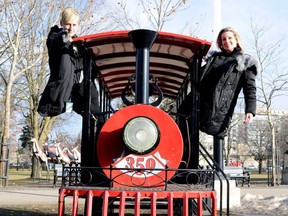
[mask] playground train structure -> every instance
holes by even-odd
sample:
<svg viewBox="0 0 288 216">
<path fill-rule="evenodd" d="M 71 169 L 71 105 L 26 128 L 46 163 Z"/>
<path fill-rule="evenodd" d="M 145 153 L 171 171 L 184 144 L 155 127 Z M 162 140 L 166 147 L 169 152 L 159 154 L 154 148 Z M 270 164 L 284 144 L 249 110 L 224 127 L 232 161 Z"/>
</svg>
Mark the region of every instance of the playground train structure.
<svg viewBox="0 0 288 216">
<path fill-rule="evenodd" d="M 199 141 L 199 74 L 202 60 L 209 50 L 211 43 L 195 38 L 177 34 L 139 29 L 131 31 L 104 32 L 75 38 L 73 42 L 82 54 L 84 61 L 84 90 L 85 100 L 82 124 L 81 163 L 77 166 L 65 166 L 63 170 L 62 183 L 59 193 L 58 216 L 65 215 L 65 197 L 73 197 L 72 210 L 72 215 L 78 215 L 80 198 L 85 200 L 84 215 L 144 215 L 145 211 L 150 215 L 213 215 L 222 214 L 222 201 L 217 208 L 217 198 L 213 183 L 219 174 L 211 157 Z M 91 81 L 96 79 L 99 92 L 100 112 L 96 113 L 91 113 Z M 200 168 L 199 163 L 200 155 L 205 158 L 209 166 L 205 168 Z M 116 110 L 112 103 L 119 99 L 123 102 L 123 106 Z M 101 115 L 106 121 L 99 127 L 98 120 Z M 164 107 L 166 101 L 172 101 L 173 105 Z M 222 199 L 222 190 L 220 194 Z"/>
</svg>

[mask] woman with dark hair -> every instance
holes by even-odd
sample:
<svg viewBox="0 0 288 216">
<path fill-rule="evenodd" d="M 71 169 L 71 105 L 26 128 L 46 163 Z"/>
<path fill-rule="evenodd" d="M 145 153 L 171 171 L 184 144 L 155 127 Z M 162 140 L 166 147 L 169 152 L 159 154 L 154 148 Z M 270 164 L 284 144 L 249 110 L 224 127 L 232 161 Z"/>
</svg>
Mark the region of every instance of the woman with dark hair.
<svg viewBox="0 0 288 216">
<path fill-rule="evenodd" d="M 240 91 L 243 90 L 245 101 L 245 115 L 244 124 L 249 124 L 252 120 L 256 113 L 256 81 L 255 81 L 258 69 L 257 62 L 254 58 L 247 54 L 244 54 L 239 35 L 234 29 L 229 27 L 221 30 L 218 35 L 217 40 L 217 45 L 220 51 L 214 53 L 206 60 L 206 64 L 204 65 L 200 79 L 200 130 L 214 137 L 214 158 L 220 167 L 223 168 L 223 160 L 222 156 L 223 152 L 224 138 L 227 135 L 227 131 L 231 121 Z"/>
</svg>

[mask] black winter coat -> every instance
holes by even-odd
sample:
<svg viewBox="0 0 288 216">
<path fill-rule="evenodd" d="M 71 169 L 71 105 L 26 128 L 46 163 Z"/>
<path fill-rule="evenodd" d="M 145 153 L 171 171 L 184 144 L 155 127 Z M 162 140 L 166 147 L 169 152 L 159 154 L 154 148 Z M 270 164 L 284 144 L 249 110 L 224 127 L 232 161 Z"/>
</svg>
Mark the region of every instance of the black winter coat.
<svg viewBox="0 0 288 216">
<path fill-rule="evenodd" d="M 208 134 L 219 138 L 223 138 L 227 135 L 227 131 L 231 121 L 240 91 L 242 90 L 245 98 L 245 113 L 252 113 L 254 116 L 256 112 L 256 85 L 255 81 L 257 73 L 257 61 L 247 54 L 243 54 L 236 48 L 231 54 L 224 52 L 215 53 L 208 59 L 206 64 L 203 68 L 200 80 L 200 130 Z"/>
</svg>

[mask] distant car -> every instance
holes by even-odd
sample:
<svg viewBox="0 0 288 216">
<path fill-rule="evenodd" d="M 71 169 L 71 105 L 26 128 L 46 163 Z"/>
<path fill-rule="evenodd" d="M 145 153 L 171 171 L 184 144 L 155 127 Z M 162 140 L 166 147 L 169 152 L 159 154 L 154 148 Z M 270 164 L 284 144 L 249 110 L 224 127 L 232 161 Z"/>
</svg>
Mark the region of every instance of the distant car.
<svg viewBox="0 0 288 216">
<path fill-rule="evenodd" d="M 266 172 L 268 171 L 268 168 L 267 167 L 263 167 L 262 166 L 261 171 Z"/>
<path fill-rule="evenodd" d="M 252 171 L 257 170 L 257 167 L 256 167 L 252 165 L 247 167 L 246 166 L 245 171 Z"/>
<path fill-rule="evenodd" d="M 23 167 L 24 168 L 30 168 L 32 165 L 32 163 L 27 161 L 24 162 L 19 164 L 19 166 Z"/>
<path fill-rule="evenodd" d="M 17 163 L 10 163 L 9 166 L 12 167 L 16 167 L 17 165 Z"/>
</svg>

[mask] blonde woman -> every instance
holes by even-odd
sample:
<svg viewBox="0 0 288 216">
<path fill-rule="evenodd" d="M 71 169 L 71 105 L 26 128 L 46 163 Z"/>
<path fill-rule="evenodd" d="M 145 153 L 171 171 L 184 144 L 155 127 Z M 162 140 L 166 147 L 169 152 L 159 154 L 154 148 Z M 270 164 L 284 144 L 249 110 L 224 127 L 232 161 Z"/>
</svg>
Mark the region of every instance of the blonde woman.
<svg viewBox="0 0 288 216">
<path fill-rule="evenodd" d="M 47 85 L 45 88 L 39 103 L 38 112 L 42 117 L 51 116 L 56 116 L 65 112 L 69 108 L 73 108 L 74 111 L 81 115 L 83 114 L 83 107 L 84 103 L 83 98 L 83 86 L 81 73 L 83 69 L 83 59 L 77 48 L 73 43 L 73 38 L 77 37 L 76 34 L 79 24 L 79 14 L 76 9 L 69 7 L 63 10 L 60 21 L 60 28 L 56 25 L 51 28 L 46 42 L 48 50 L 49 59 L 50 75 Z M 91 113 L 99 113 L 98 94 L 94 81 L 91 85 Z"/>
<path fill-rule="evenodd" d="M 60 114 L 65 112 L 67 103 L 70 101 L 71 95 L 72 90 L 74 82 L 74 77 L 76 77 L 78 71 L 81 71 L 82 67 L 82 59 L 78 58 L 73 51 L 72 41 L 75 36 L 77 29 L 79 25 L 79 16 L 78 12 L 74 9 L 69 7 L 64 10 L 61 17 L 60 24 L 63 27 L 53 26 L 50 30 L 46 43 L 48 50 L 49 60 L 50 76 L 39 103 L 38 109 L 38 113 L 43 117 L 50 116 L 56 116 Z"/>
</svg>

